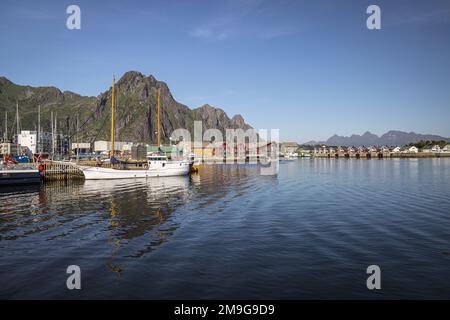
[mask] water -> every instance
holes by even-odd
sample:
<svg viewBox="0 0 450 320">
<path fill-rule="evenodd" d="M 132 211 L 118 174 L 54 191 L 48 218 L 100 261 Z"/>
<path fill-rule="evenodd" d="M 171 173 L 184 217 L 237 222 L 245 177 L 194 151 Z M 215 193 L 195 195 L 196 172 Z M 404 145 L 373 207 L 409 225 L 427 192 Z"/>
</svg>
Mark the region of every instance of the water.
<svg viewBox="0 0 450 320">
<path fill-rule="evenodd" d="M 346 160 L 316 159 L 281 163 L 278 176 L 261 176 L 254 165 L 220 165 L 203 167 L 198 175 L 145 180 L 121 181 L 88 181 L 75 184 L 49 184 L 35 188 L 0 190 L 0 298 L 256 298 L 450 298 L 450 159 Z M 366 288 L 366 267 L 373 264 L 380 265 L 382 290 L 374 292 Z M 67 290 L 66 285 L 68 265 L 79 265 L 82 271 L 82 290 Z"/>
</svg>

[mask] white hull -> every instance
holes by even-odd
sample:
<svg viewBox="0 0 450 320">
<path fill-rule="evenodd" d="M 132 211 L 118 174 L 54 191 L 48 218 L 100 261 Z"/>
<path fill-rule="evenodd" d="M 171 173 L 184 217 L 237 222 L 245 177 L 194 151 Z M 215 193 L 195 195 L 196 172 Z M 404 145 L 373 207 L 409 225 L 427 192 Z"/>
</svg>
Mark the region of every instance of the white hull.
<svg viewBox="0 0 450 320">
<path fill-rule="evenodd" d="M 181 162 L 167 163 L 163 167 L 159 167 L 139 170 L 125 169 L 117 169 L 97 167 L 80 167 L 81 171 L 82 170 L 86 180 L 120 179 L 141 178 L 157 177 L 178 176 L 185 175 L 189 174 L 190 170 L 190 166 L 189 162 Z"/>
</svg>

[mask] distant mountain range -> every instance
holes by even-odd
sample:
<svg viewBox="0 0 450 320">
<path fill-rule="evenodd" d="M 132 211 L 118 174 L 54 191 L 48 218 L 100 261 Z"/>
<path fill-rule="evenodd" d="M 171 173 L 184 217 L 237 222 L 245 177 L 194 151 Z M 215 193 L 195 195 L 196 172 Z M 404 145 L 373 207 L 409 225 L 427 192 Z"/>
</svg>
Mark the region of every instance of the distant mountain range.
<svg viewBox="0 0 450 320">
<path fill-rule="evenodd" d="M 446 138 L 438 135 L 424 134 L 419 134 L 412 132 L 407 132 L 392 130 L 380 136 L 373 134 L 368 131 L 361 135 L 354 134 L 350 136 L 344 136 L 334 135 L 325 141 L 311 141 L 304 143 L 310 145 L 322 144 L 332 146 L 402 146 L 407 144 L 414 143 L 424 140 L 444 140 L 450 142 L 450 138 Z"/>
<path fill-rule="evenodd" d="M 244 120 L 241 115 L 236 115 L 230 118 L 224 110 L 205 104 L 197 109 L 192 109 L 176 101 L 173 97 L 167 84 L 156 79 L 152 75 L 146 76 L 139 72 L 129 71 L 124 74 L 116 84 L 116 108 L 115 112 L 116 138 L 120 141 L 127 141 L 155 143 L 156 139 L 157 118 L 156 95 L 157 89 L 161 89 L 161 138 L 164 143 L 168 143 L 173 130 L 180 128 L 186 128 L 193 134 L 193 124 L 196 119 L 203 122 L 203 129 L 215 128 L 224 132 L 226 128 L 245 129 L 252 128 Z M 9 138 L 16 132 L 15 126 L 16 101 L 18 101 L 21 126 L 21 130 L 36 130 L 38 115 L 38 106 L 41 105 L 41 125 L 43 131 L 51 131 L 50 113 L 57 114 L 58 132 L 71 136 L 77 132 L 76 123 L 78 114 L 80 141 L 110 140 L 111 98 L 111 87 L 96 97 L 83 96 L 69 91 L 64 92 L 54 87 L 34 87 L 16 84 L 4 77 L 0 77 L 0 137 L 3 137 L 4 127 L 4 111 L 8 112 L 8 128 Z"/>
</svg>

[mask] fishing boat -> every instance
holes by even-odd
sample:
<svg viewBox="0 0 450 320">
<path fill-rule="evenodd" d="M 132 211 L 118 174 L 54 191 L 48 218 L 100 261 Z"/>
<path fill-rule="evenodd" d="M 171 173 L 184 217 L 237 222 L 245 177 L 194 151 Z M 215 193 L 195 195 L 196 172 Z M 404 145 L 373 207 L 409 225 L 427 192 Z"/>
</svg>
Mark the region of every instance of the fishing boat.
<svg viewBox="0 0 450 320">
<path fill-rule="evenodd" d="M 148 156 L 147 161 L 143 168 L 126 168 L 126 167 L 117 169 L 115 168 L 91 167 L 80 167 L 84 174 L 86 180 L 115 179 L 143 178 L 188 175 L 191 169 L 191 162 L 187 160 L 168 160 L 166 156 Z"/>
<path fill-rule="evenodd" d="M 189 175 L 193 163 L 194 162 L 188 159 L 178 160 L 170 160 L 164 155 L 148 155 L 144 165 L 139 168 L 132 168 L 125 166 L 113 167 L 102 167 L 101 161 L 96 167 L 83 166 L 79 165 L 78 167 L 82 170 L 86 180 L 119 179 L 141 178 Z M 111 136 L 111 153 L 110 163 L 115 164 L 113 163 L 121 164 L 114 156 L 114 118 L 115 80 L 113 76 L 112 91 Z M 157 140 L 158 149 L 160 146 L 160 91 L 158 88 L 157 95 L 157 106 L 158 112 L 157 127 Z"/>
</svg>

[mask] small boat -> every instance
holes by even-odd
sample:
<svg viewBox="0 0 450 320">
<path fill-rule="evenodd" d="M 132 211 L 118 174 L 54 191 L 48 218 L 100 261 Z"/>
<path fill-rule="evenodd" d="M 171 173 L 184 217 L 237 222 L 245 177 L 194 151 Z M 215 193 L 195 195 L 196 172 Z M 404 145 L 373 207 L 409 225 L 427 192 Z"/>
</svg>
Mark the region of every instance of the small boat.
<svg viewBox="0 0 450 320">
<path fill-rule="evenodd" d="M 147 162 L 142 169 L 138 169 L 122 168 L 118 169 L 114 168 L 104 168 L 100 166 L 94 167 L 80 166 L 78 167 L 82 170 L 86 180 L 115 179 L 144 178 L 188 175 L 191 169 L 192 162 L 188 160 L 168 160 L 166 156 L 160 155 L 147 156 Z"/>
<path fill-rule="evenodd" d="M 11 170 L 0 170 L 0 186 L 4 186 L 23 185 L 37 184 L 41 183 L 41 176 L 40 172 L 36 169 L 15 169 Z"/>
</svg>

